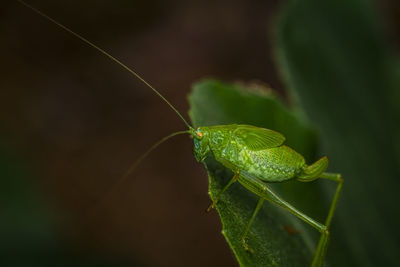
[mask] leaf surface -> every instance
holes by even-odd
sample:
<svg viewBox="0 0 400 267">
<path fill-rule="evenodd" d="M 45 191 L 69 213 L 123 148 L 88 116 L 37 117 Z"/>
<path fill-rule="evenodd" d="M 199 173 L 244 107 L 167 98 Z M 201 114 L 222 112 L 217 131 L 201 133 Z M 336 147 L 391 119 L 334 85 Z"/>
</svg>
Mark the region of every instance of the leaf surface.
<svg viewBox="0 0 400 267">
<path fill-rule="evenodd" d="M 322 149 L 329 157 L 330 169 L 342 173 L 345 180 L 342 194 L 331 230 L 330 248 L 342 248 L 329 250 L 328 261 L 334 266 L 397 266 L 400 235 L 400 217 L 398 213 L 398 200 L 400 152 L 400 99 L 399 58 L 385 40 L 383 32 L 374 8 L 376 4 L 371 1 L 347 0 L 305 0 L 301 1 L 289 1 L 281 15 L 276 31 L 278 41 L 276 45 L 279 67 L 294 98 L 304 109 L 307 115 L 318 128 L 321 135 Z M 327 194 L 331 192 L 331 188 L 323 188 Z"/>
<path fill-rule="evenodd" d="M 239 263 L 243 266 L 308 266 L 311 261 L 318 233 L 313 229 L 281 208 L 275 206 L 269 202 L 265 202 L 255 220 L 248 235 L 248 244 L 254 251 L 254 255 L 243 249 L 240 238 L 259 199 L 254 194 L 237 183 L 230 187 L 228 191 L 222 195 L 216 207 L 222 222 L 222 232 L 233 251 Z M 194 85 L 193 90 L 189 97 L 190 107 L 190 116 L 195 127 L 228 124 L 248 124 L 273 130 L 284 134 L 287 139 L 287 144 L 309 159 L 314 159 L 316 147 L 316 137 L 314 132 L 302 118 L 286 108 L 271 91 L 253 91 L 251 85 L 247 87 L 223 83 L 215 80 L 204 80 Z M 322 197 L 314 183 L 288 182 L 284 184 L 275 184 L 273 188 L 295 206 L 309 214 L 318 217 L 324 213 L 322 201 L 315 204 L 315 200 Z M 212 158 L 208 158 L 205 165 L 209 176 L 209 193 L 212 200 L 234 174 Z"/>
</svg>

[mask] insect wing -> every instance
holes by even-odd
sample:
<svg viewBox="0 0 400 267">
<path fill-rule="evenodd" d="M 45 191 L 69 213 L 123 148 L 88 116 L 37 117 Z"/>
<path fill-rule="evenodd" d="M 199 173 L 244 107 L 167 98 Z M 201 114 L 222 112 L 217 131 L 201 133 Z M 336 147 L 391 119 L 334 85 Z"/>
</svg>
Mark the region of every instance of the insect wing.
<svg viewBox="0 0 400 267">
<path fill-rule="evenodd" d="M 280 133 L 269 129 L 261 128 L 249 125 L 238 125 L 237 129 L 233 133 L 236 138 L 238 142 L 243 144 L 251 150 L 256 151 L 280 146 L 285 141 L 285 137 Z"/>
</svg>

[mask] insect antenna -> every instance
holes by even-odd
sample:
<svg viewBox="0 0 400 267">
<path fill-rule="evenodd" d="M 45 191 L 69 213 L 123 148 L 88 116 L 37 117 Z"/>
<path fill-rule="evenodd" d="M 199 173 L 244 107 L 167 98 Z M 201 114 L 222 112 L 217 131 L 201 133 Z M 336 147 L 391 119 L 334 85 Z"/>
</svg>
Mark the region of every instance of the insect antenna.
<svg viewBox="0 0 400 267">
<path fill-rule="evenodd" d="M 189 130 L 184 130 L 186 131 L 181 131 L 175 132 L 169 135 L 162 138 L 162 139 L 155 143 L 145 152 L 134 162 L 120 179 L 121 180 L 116 183 L 120 183 L 127 177 L 131 174 L 133 173 L 133 172 L 142 161 L 155 149 L 160 145 L 171 138 L 178 135 L 185 134 L 191 134 L 191 131 Z"/>
<path fill-rule="evenodd" d="M 136 72 L 131 68 L 126 65 L 106 51 L 93 43 L 79 34 L 75 32 L 70 29 L 47 15 L 41 11 L 22 0 L 16 0 L 21 4 L 30 9 L 42 17 L 46 19 L 82 41 L 88 45 L 104 55 L 127 71 L 132 75 L 143 83 L 148 87 L 155 93 L 176 113 L 189 129 L 190 130 L 175 132 L 163 138 L 157 142 L 153 145 L 134 162 L 128 169 L 113 185 L 107 192 L 104 197 L 99 200 L 87 215 L 89 220 L 95 211 L 103 204 L 127 178 L 148 155 L 155 149 L 160 145 L 171 138 L 178 135 L 185 134 L 189 134 L 193 135 L 194 130 L 192 126 L 188 123 L 177 109 L 157 90 Z"/>
<path fill-rule="evenodd" d="M 50 21 L 67 32 L 71 34 L 79 39 L 88 45 L 92 47 L 107 57 L 127 71 L 131 74 L 138 79 L 148 87 L 162 99 L 181 119 L 186 125 L 189 129 L 193 129 L 188 122 L 184 118 L 180 113 L 163 95 L 144 79 L 136 72 L 131 68 L 126 65 L 103 49 L 99 47 L 87 39 L 55 20 L 36 8 L 21 0 L 16 0 L 20 3 L 30 9 L 44 18 Z"/>
<path fill-rule="evenodd" d="M 191 130 L 184 130 L 186 131 L 181 131 L 175 132 L 169 135 L 164 137 L 157 142 L 155 143 L 145 152 L 132 164 L 130 166 L 126 172 L 115 182 L 113 184 L 111 188 L 106 193 L 94 206 L 90 211 L 88 215 L 89 220 L 95 212 L 105 203 L 105 201 L 109 199 L 115 192 L 126 180 L 135 170 L 146 157 L 154 150 L 160 145 L 171 138 L 178 135 L 187 134 L 191 134 Z"/>
</svg>

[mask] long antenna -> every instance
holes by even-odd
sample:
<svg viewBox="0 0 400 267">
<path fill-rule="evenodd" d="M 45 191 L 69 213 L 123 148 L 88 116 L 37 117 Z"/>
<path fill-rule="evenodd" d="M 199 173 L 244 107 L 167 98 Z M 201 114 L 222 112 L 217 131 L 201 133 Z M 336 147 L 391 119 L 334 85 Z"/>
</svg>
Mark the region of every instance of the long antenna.
<svg viewBox="0 0 400 267">
<path fill-rule="evenodd" d="M 154 144 L 144 153 L 137 159 L 121 177 L 112 185 L 111 189 L 108 190 L 104 197 L 101 198 L 93 208 L 88 216 L 90 218 L 96 212 L 98 208 L 102 206 L 107 199 L 114 194 L 114 193 L 126 180 L 129 176 L 131 174 L 132 174 L 137 167 L 150 153 L 160 145 L 171 138 L 178 135 L 187 134 L 191 134 L 190 130 L 185 130 L 187 131 L 181 131 L 175 132 L 169 135 L 164 137 L 160 140 Z"/>
<path fill-rule="evenodd" d="M 69 33 L 73 35 L 79 39 L 100 52 L 113 61 L 119 65 L 142 82 L 156 93 L 160 98 L 166 102 L 175 113 L 179 116 L 189 129 L 193 128 L 190 125 L 173 105 L 151 85 L 132 69 L 110 54 L 87 39 L 71 30 L 57 21 L 42 12 L 34 7 L 21 0 L 16 0 L 20 3 L 46 19 L 50 21 Z"/>
<path fill-rule="evenodd" d="M 169 139 L 177 135 L 186 134 L 191 134 L 190 130 L 184 130 L 186 131 L 181 131 L 175 132 L 163 138 L 151 146 L 146 152 L 141 155 L 141 157 L 136 160 L 124 174 L 121 178 L 121 180 L 123 180 L 131 174 L 142 161 L 144 159 L 155 149 L 160 145 Z"/>
</svg>

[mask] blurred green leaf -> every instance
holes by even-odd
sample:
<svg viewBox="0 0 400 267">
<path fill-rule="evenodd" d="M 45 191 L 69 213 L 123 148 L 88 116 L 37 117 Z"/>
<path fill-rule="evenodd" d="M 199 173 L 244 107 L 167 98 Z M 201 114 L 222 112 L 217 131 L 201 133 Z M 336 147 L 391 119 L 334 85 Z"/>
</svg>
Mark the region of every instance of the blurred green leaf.
<svg viewBox="0 0 400 267">
<path fill-rule="evenodd" d="M 276 31 L 277 40 L 276 49 L 280 68 L 295 100 L 302 105 L 311 121 L 316 124 L 321 135 L 322 149 L 329 156 L 332 169 L 343 174 L 345 180 L 343 192 L 333 224 L 332 235 L 328 260 L 334 266 L 396 266 L 398 262 L 397 256 L 399 249 L 400 232 L 399 228 L 400 222 L 397 201 L 399 182 L 399 148 L 400 125 L 399 94 L 399 60 L 385 42 L 371 1 L 347 0 L 305 0 L 303 1 L 290 1 L 285 7 L 278 23 Z"/>
<path fill-rule="evenodd" d="M 257 203 L 258 198 L 238 183 L 231 186 L 227 192 L 223 194 L 217 208 L 223 227 L 223 233 L 241 265 L 246 266 L 306 266 L 310 264 L 312 257 L 318 232 L 284 210 L 266 201 L 257 217 L 248 236 L 248 244 L 256 252 L 252 254 L 244 250 L 240 241 L 241 236 Z M 310 159 L 314 159 L 316 147 L 316 136 L 314 132 L 304 120 L 295 113 L 288 110 L 270 90 L 260 89 L 260 86 L 251 85 L 247 86 L 227 84 L 213 80 L 204 80 L 194 85 L 193 90 L 189 97 L 190 107 L 190 116 L 195 127 L 236 123 L 241 124 L 250 124 L 275 130 L 284 134 L 287 139 L 286 143 Z M 278 191 L 295 206 L 320 219 L 325 215 L 324 206 L 323 197 L 319 192 L 316 183 L 287 182 L 280 184 L 274 184 L 274 189 Z M 209 192 L 212 199 L 233 176 L 232 172 L 210 157 L 205 163 L 209 176 Z M 289 229 L 295 229 L 295 235 Z"/>
</svg>

